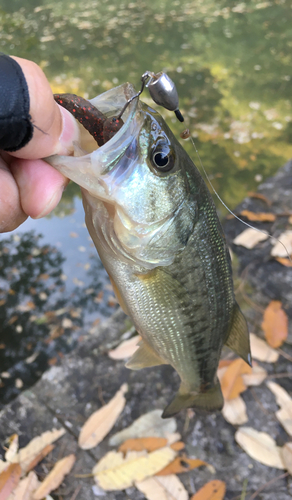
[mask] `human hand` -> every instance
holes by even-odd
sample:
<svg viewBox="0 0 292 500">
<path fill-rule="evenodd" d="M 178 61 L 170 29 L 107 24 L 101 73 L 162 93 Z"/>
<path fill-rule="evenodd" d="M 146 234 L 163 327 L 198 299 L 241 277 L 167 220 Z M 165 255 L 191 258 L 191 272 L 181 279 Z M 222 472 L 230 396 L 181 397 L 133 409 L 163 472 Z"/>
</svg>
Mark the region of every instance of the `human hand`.
<svg viewBox="0 0 292 500">
<path fill-rule="evenodd" d="M 0 151 L 0 232 L 10 231 L 16 228 L 30 216 L 34 218 L 40 218 L 52 211 L 59 202 L 68 180 L 47 163 L 40 159 L 53 154 L 59 154 L 70 155 L 73 150 L 73 141 L 78 140 L 78 128 L 74 119 L 70 113 L 55 102 L 48 82 L 43 72 L 35 63 L 21 58 L 12 57 L 20 66 L 25 77 L 29 94 L 29 112 L 33 129 L 33 135 L 30 141 L 22 148 L 12 152 Z M 0 89 L 2 76 L 0 73 Z M 0 119 L 2 118 L 0 106 Z M 0 132 L 2 124 L 0 120 Z"/>
</svg>

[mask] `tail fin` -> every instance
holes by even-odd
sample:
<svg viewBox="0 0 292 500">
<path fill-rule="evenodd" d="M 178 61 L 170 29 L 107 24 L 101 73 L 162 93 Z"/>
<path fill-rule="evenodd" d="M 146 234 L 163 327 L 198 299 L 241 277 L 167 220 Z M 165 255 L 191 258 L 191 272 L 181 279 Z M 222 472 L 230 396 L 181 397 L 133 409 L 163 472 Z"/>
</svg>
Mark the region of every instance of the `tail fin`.
<svg viewBox="0 0 292 500">
<path fill-rule="evenodd" d="M 183 382 L 176 396 L 172 402 L 166 407 L 162 415 L 162 418 L 168 418 L 173 416 L 181 410 L 185 408 L 198 408 L 208 410 L 221 410 L 223 406 L 224 402 L 219 381 L 218 380 L 212 388 L 205 392 L 197 393 L 186 392 Z"/>
</svg>

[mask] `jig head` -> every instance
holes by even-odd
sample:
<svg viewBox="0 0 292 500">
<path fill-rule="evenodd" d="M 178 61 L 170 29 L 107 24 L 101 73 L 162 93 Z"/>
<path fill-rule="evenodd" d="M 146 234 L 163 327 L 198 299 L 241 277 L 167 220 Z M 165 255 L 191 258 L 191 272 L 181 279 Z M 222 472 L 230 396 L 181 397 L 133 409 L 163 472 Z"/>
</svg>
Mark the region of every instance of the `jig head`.
<svg viewBox="0 0 292 500">
<path fill-rule="evenodd" d="M 142 83 L 140 91 L 138 93 L 128 100 L 117 118 L 121 118 L 125 110 L 130 103 L 136 98 L 138 98 L 143 91 L 145 87 L 148 87 L 149 91 L 151 97 L 155 103 L 162 106 L 170 111 L 174 111 L 176 116 L 180 122 L 185 121 L 179 109 L 179 100 L 177 91 L 174 83 L 165 72 L 160 72 L 156 74 L 150 71 L 146 71 L 141 78 Z"/>
</svg>

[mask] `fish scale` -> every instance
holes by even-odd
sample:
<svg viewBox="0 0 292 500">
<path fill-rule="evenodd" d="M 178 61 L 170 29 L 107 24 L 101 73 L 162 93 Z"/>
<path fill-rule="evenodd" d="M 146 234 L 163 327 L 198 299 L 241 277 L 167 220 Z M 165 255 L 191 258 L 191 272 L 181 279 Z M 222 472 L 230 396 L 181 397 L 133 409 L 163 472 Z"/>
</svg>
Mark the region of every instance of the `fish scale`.
<svg viewBox="0 0 292 500">
<path fill-rule="evenodd" d="M 126 365 L 132 369 L 150 368 L 162 364 L 170 364 L 180 376 L 181 384 L 178 393 L 164 411 L 163 417 L 172 416 L 182 409 L 192 407 L 213 410 L 222 408 L 223 399 L 216 373 L 223 343 L 227 345 L 250 364 L 249 336 L 246 322 L 234 297 L 230 256 L 212 198 L 204 181 L 196 167 L 159 114 L 135 98 L 125 110 L 124 123 L 99 149 L 82 157 L 52 157 L 46 160 L 81 186 L 87 226 L 102 261 L 109 275 L 119 302 L 131 319 L 142 338 L 138 349 Z M 124 84 L 92 100 L 89 107 L 83 106 L 89 113 L 86 126 L 94 130 L 95 111 L 90 115 L 92 106 L 101 109 L 104 123 L 123 109 L 126 101 L 136 93 L 131 84 Z"/>
</svg>

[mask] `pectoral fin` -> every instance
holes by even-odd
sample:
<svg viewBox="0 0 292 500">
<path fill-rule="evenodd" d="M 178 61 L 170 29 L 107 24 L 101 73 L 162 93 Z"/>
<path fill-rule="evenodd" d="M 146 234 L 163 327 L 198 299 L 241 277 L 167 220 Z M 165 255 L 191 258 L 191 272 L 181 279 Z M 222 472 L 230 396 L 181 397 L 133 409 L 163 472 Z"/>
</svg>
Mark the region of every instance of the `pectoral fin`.
<svg viewBox="0 0 292 500">
<path fill-rule="evenodd" d="M 233 315 L 229 335 L 225 344 L 226 345 L 243 359 L 247 364 L 252 365 L 249 334 L 246 320 L 241 311 L 237 303 L 236 303 L 234 307 Z"/>
<path fill-rule="evenodd" d="M 205 392 L 194 393 L 192 392 L 187 392 L 182 382 L 178 392 L 176 396 L 172 402 L 166 407 L 162 415 L 162 418 L 168 418 L 173 416 L 181 410 L 185 408 L 198 408 L 208 410 L 210 411 L 215 410 L 221 410 L 224 402 L 219 381 L 217 380 L 214 386 Z"/>
<path fill-rule="evenodd" d="M 157 355 L 154 350 L 143 340 L 141 340 L 138 345 L 140 345 L 138 349 L 132 356 L 125 366 L 130 369 L 134 370 L 138 370 L 146 367 L 150 367 L 159 365 L 164 364 L 168 364 Z"/>
</svg>

